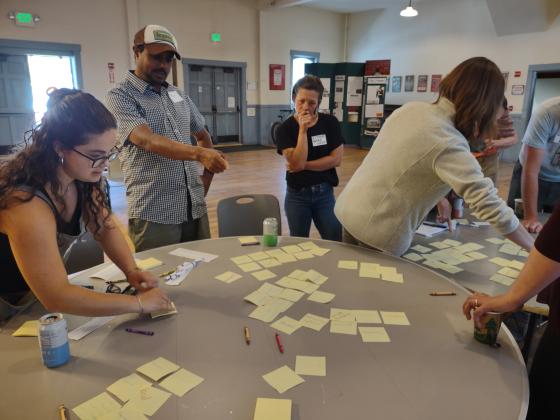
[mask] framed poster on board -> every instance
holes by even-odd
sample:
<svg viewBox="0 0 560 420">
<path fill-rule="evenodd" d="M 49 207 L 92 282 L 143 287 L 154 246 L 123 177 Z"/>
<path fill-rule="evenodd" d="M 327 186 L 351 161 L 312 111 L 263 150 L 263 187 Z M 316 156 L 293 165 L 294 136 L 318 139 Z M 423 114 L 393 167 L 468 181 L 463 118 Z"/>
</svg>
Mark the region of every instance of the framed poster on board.
<svg viewBox="0 0 560 420">
<path fill-rule="evenodd" d="M 269 64 L 269 90 L 285 90 L 285 65 L 281 64 Z"/>
</svg>

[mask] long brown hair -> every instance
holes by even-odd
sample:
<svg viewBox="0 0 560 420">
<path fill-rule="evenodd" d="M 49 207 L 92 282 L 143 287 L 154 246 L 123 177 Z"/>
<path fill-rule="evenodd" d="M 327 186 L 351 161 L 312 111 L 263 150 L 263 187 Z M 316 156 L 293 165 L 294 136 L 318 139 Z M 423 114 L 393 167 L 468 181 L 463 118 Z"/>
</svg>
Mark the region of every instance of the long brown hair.
<svg viewBox="0 0 560 420">
<path fill-rule="evenodd" d="M 0 165 L 0 211 L 18 203 L 31 201 L 37 189 L 44 189 L 48 184 L 56 202 L 65 203 L 56 171 L 61 163 L 55 148 L 55 141 L 63 150 L 71 150 L 76 146 L 86 144 L 91 136 L 103 134 L 108 130 L 116 128 L 116 120 L 103 104 L 90 94 L 75 89 L 59 89 L 50 93 L 46 111 L 39 125 L 26 134 L 25 147 L 10 159 Z M 75 180 L 82 193 L 82 205 L 85 223 L 93 222 L 95 227 L 93 234 L 97 233 L 101 227 L 98 216 L 107 210 L 104 223 L 108 221 L 110 212 L 106 195 L 100 181 L 92 183 Z M 21 186 L 31 187 L 32 192 L 14 195 L 14 192 Z M 56 219 L 58 227 L 61 222 L 58 213 Z"/>
<path fill-rule="evenodd" d="M 442 81 L 439 88 L 439 96 L 436 103 L 443 97 L 448 99 L 454 104 L 456 113 L 454 119 L 454 125 L 465 137 L 470 142 L 474 142 L 482 138 L 491 137 L 495 130 L 495 121 L 497 113 L 502 104 L 504 97 L 505 81 L 501 72 L 495 63 L 484 57 L 473 57 L 457 65 Z"/>
</svg>

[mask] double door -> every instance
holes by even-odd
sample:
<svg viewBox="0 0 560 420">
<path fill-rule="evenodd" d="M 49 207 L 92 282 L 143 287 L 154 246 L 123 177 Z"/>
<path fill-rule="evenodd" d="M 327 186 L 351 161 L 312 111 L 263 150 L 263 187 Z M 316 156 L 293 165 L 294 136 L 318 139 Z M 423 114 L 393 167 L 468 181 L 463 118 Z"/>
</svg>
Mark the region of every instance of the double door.
<svg viewBox="0 0 560 420">
<path fill-rule="evenodd" d="M 205 119 L 206 124 L 214 144 L 241 143 L 240 130 L 240 69 L 231 67 L 205 66 L 188 64 L 187 82 L 189 95 Z"/>
</svg>

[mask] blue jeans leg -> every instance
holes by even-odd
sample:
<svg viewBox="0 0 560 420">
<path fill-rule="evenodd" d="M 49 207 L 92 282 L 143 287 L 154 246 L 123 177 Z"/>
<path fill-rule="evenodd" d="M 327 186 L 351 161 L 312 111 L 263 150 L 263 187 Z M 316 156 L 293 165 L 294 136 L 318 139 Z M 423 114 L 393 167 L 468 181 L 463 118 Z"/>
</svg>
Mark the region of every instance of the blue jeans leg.
<svg viewBox="0 0 560 420">
<path fill-rule="evenodd" d="M 314 223 L 323 239 L 337 241 L 342 241 L 342 227 L 334 213 L 335 199 L 332 186 L 328 184 L 320 184 L 320 191 L 313 191 L 312 202 L 312 216 Z"/>
<path fill-rule="evenodd" d="M 287 217 L 290 233 L 291 236 L 304 237 L 309 237 L 312 217 L 311 200 L 311 193 L 308 189 L 297 190 L 287 187 L 284 205 L 285 212 Z"/>
</svg>

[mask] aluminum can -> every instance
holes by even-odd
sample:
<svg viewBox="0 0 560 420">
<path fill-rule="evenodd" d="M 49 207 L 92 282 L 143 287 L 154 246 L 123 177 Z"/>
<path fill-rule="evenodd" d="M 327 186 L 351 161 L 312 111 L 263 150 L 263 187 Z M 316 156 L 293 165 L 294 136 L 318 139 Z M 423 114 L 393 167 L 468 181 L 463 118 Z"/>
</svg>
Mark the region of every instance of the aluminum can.
<svg viewBox="0 0 560 420">
<path fill-rule="evenodd" d="M 42 358 L 44 365 L 50 368 L 59 366 L 68 362 L 70 358 L 67 323 L 62 314 L 58 313 L 51 313 L 43 316 L 39 319 L 39 330 L 38 335 Z"/>
<path fill-rule="evenodd" d="M 462 198 L 455 198 L 453 202 L 452 211 L 452 216 L 454 219 L 458 219 L 463 218 L 464 214 L 464 202 Z"/>
</svg>

